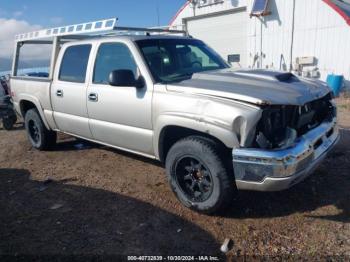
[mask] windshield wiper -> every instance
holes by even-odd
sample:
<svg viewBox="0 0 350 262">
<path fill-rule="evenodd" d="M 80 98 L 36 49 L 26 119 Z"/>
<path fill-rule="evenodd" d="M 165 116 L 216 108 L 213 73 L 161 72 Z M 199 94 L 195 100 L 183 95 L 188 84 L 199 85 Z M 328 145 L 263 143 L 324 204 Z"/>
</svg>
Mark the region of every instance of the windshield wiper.
<svg viewBox="0 0 350 262">
<path fill-rule="evenodd" d="M 190 72 L 187 73 L 179 74 L 175 77 L 178 78 L 184 78 L 191 79 L 194 73 L 188 73 Z"/>
<path fill-rule="evenodd" d="M 184 73 L 182 74 L 178 74 L 175 76 L 171 77 L 167 77 L 167 79 L 162 79 L 162 83 L 173 83 L 180 82 L 186 80 L 191 79 L 194 73 Z"/>
</svg>

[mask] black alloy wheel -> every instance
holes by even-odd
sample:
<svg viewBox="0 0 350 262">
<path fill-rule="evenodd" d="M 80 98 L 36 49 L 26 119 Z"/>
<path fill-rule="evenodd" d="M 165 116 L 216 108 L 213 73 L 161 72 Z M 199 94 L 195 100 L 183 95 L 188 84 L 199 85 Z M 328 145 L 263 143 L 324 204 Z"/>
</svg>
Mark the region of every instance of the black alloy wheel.
<svg viewBox="0 0 350 262">
<path fill-rule="evenodd" d="M 202 161 L 192 156 L 185 156 L 177 161 L 175 169 L 177 181 L 181 189 L 186 195 L 190 199 L 195 202 L 203 202 L 207 200 L 210 196 L 212 192 L 213 188 L 213 179 L 211 173 Z"/>
</svg>

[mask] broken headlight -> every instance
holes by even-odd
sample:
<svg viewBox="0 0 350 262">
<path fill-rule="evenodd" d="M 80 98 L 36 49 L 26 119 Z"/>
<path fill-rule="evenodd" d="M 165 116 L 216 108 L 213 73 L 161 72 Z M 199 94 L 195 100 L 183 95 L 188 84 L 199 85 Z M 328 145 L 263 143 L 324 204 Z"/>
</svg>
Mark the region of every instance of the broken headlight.
<svg viewBox="0 0 350 262">
<path fill-rule="evenodd" d="M 263 109 L 262 117 L 257 126 L 256 130 L 255 147 L 266 149 L 285 148 L 291 146 L 297 138 L 308 132 L 310 130 L 316 127 L 325 121 L 331 121 L 335 115 L 335 111 L 331 96 L 330 94 L 320 99 L 312 101 L 302 106 L 295 106 L 291 105 L 283 106 L 268 106 Z"/>
</svg>

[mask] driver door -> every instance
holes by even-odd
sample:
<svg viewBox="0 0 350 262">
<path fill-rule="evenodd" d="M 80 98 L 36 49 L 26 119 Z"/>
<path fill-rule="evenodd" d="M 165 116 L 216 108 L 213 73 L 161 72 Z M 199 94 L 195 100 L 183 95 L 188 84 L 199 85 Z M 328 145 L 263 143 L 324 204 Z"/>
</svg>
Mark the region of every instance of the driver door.
<svg viewBox="0 0 350 262">
<path fill-rule="evenodd" d="M 153 86 L 145 84 L 143 88 L 116 86 L 109 85 L 109 75 L 112 71 L 126 69 L 133 71 L 136 79 L 140 74 L 140 68 L 135 59 L 136 50 L 129 42 L 101 42 L 97 48 L 94 69 L 88 87 L 87 98 L 87 106 L 89 118 L 89 125 L 94 139 L 100 142 L 120 148 L 135 152 L 152 155 L 153 153 L 153 146 L 152 142 L 153 134 L 152 128 L 151 109 Z"/>
</svg>

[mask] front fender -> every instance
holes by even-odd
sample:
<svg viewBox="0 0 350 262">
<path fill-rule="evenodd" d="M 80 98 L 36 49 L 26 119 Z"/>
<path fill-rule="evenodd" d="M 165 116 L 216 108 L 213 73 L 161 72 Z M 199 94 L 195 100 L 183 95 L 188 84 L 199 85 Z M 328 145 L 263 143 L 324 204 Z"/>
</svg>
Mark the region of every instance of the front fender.
<svg viewBox="0 0 350 262">
<path fill-rule="evenodd" d="M 221 141 L 223 144 L 229 148 L 235 148 L 239 147 L 239 142 L 236 134 L 232 131 L 232 127 L 229 125 L 216 119 L 204 116 L 199 115 L 182 113 L 174 112 L 168 112 L 167 114 L 163 114 L 158 116 L 154 130 L 154 136 L 153 145 L 155 150 L 155 154 L 158 160 L 160 156 L 159 147 L 159 143 L 160 135 L 163 129 L 169 126 L 173 126 L 182 127 L 187 129 L 191 129 L 200 132 L 205 133 L 214 137 Z"/>
</svg>

